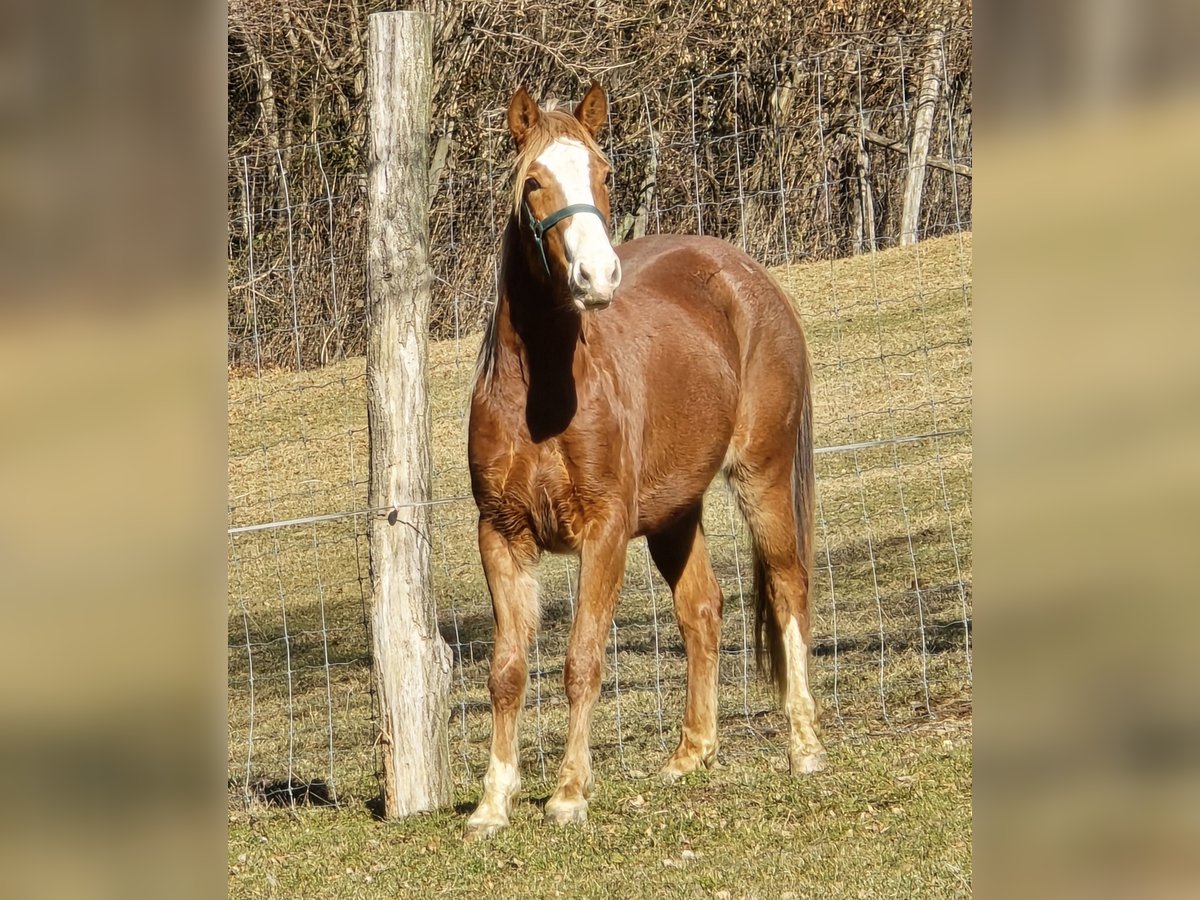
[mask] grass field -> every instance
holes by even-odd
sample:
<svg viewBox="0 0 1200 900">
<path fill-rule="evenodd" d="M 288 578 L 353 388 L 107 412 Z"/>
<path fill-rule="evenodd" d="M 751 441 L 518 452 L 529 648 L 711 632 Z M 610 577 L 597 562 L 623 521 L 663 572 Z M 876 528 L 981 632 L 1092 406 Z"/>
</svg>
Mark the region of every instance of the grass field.
<svg viewBox="0 0 1200 900">
<path fill-rule="evenodd" d="M 489 728 L 486 679 L 492 622 L 475 547 L 465 464 L 465 407 L 477 336 L 430 346 L 430 379 L 435 495 L 431 536 L 440 624 L 455 653 L 451 746 L 459 808 L 404 823 L 379 823 L 366 808 L 376 791 L 365 611 L 365 519 L 353 517 L 233 534 L 230 541 L 229 669 L 230 891 L 233 896 L 394 896 L 496 892 L 539 895 L 702 896 L 959 896 L 970 892 L 971 525 L 970 234 L 859 258 L 776 270 L 803 315 L 814 359 L 819 496 L 814 609 L 814 687 L 823 704 L 831 771 L 797 783 L 786 779 L 782 720 L 748 660 L 749 559 L 745 537 L 723 484 L 713 485 L 706 506 L 706 529 L 726 599 L 720 692 L 723 767 L 667 788 L 652 778 L 675 741 L 682 711 L 684 658 L 668 595 L 639 541 L 632 548 L 592 738 L 598 785 L 587 826 L 570 832 L 550 832 L 537 821 L 561 755 L 566 716 L 560 669 L 575 596 L 572 561 L 549 557 L 543 564 L 543 615 L 522 738 L 525 797 L 510 831 L 483 845 L 463 847 L 458 839 L 486 763 Z M 230 378 L 230 526 L 238 527 L 364 508 L 367 434 L 361 358 L 311 372 Z M 341 808 L 273 806 L 261 786 L 287 778 L 327 784 Z"/>
</svg>

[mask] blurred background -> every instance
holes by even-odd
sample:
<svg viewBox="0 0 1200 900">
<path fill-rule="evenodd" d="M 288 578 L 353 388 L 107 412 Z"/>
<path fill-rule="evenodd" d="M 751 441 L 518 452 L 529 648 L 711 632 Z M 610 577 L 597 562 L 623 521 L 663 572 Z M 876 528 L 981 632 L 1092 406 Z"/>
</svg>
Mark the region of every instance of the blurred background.
<svg viewBox="0 0 1200 900">
<path fill-rule="evenodd" d="M 1200 150 L 1196 6 L 1183 3 L 992 3 L 977 10 L 976 43 L 980 76 L 977 161 L 976 454 L 978 682 L 976 765 L 976 877 L 980 893 L 1052 896 L 1189 896 L 1200 880 L 1194 848 L 1200 835 L 1200 680 L 1191 638 L 1198 619 L 1190 563 L 1198 495 L 1196 404 L 1200 377 L 1191 343 L 1199 322 L 1191 222 L 1200 184 L 1192 163 Z"/>
</svg>

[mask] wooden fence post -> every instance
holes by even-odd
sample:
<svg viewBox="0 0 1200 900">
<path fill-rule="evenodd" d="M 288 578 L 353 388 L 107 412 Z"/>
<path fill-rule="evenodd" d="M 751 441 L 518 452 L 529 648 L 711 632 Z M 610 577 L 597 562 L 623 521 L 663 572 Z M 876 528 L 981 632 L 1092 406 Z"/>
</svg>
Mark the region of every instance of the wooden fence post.
<svg viewBox="0 0 1200 900">
<path fill-rule="evenodd" d="M 943 68 L 942 53 L 943 28 L 937 27 L 930 32 L 926 47 L 926 63 L 913 121 L 913 130 L 908 157 L 908 168 L 904 184 L 899 244 L 903 246 L 916 244 L 919 238 L 920 211 L 935 110 L 939 97 L 941 73 Z"/>
<path fill-rule="evenodd" d="M 448 746 L 449 690 L 452 656 L 438 630 L 430 576 L 430 445 L 425 371 L 431 279 L 428 258 L 428 187 L 433 25 L 428 14 L 408 11 L 370 15 L 368 64 L 370 125 L 368 163 L 367 289 L 368 297 L 367 389 L 370 445 L 369 507 L 393 507 L 392 513 L 371 515 L 369 531 L 372 593 L 371 615 L 374 685 L 378 703 L 385 814 L 393 818 L 450 805 L 452 794 Z"/>
</svg>

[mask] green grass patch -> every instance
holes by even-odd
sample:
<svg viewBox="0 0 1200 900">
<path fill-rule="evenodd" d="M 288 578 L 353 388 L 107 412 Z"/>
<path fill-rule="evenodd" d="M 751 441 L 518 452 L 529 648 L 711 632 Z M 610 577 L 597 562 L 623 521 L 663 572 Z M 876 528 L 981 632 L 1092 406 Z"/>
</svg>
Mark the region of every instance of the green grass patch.
<svg viewBox="0 0 1200 900">
<path fill-rule="evenodd" d="M 533 790 L 519 804 L 511 827 L 485 843 L 462 843 L 463 814 L 478 798 L 477 790 L 460 792 L 457 809 L 387 824 L 374 819 L 366 809 L 280 811 L 251 818 L 239 815 L 229 826 L 230 895 L 238 897 L 465 896 L 692 897 L 959 897 L 969 895 L 971 874 L 970 732 L 962 723 L 901 733 L 882 733 L 833 744 L 829 771 L 803 780 L 791 780 L 777 770 L 768 756 L 747 760 L 665 787 L 651 777 L 623 777 L 604 771 L 585 826 L 564 830 L 541 823 L 541 808 L 549 791 Z"/>
</svg>

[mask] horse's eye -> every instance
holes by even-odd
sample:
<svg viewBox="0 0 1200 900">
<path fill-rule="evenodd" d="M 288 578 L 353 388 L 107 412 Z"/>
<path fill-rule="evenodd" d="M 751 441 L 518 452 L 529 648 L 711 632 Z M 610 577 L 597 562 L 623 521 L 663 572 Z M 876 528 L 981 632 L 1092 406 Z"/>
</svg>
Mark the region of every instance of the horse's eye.
<svg viewBox="0 0 1200 900">
<path fill-rule="evenodd" d="M 605 187 L 612 188 L 614 181 L 614 174 L 612 170 L 609 170 L 606 174 L 604 179 Z"/>
<path fill-rule="evenodd" d="M 529 192 L 537 190 L 540 188 L 540 183 L 534 178 L 527 178 L 525 184 L 525 190 Z"/>
</svg>

